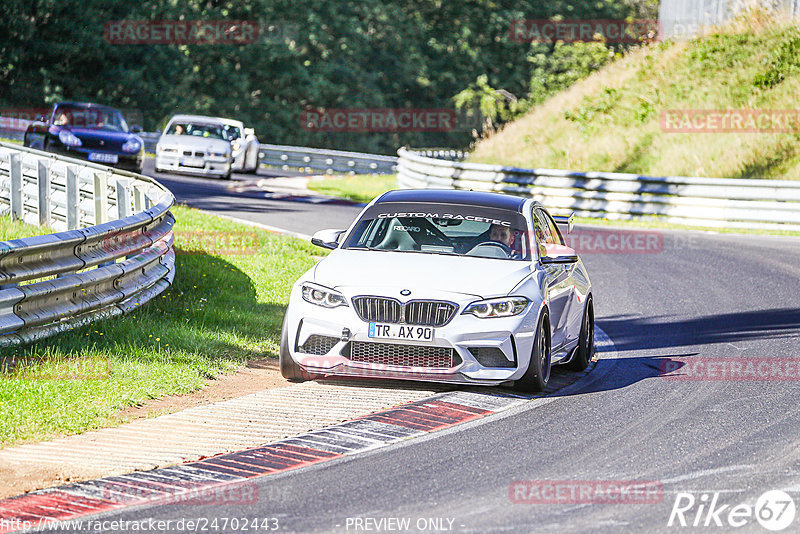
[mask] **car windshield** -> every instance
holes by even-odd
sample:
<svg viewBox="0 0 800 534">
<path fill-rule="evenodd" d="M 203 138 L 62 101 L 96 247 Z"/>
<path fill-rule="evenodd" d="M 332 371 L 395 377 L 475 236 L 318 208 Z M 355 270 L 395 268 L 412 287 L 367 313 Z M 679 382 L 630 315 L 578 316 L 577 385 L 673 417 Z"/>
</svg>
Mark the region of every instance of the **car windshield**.
<svg viewBox="0 0 800 534">
<path fill-rule="evenodd" d="M 57 126 L 91 129 L 97 129 L 128 133 L 129 131 L 128 125 L 120 112 L 114 109 L 110 108 L 59 105 L 56 109 L 53 116 L 53 124 Z"/>
<path fill-rule="evenodd" d="M 222 125 L 194 122 L 176 122 L 169 125 L 166 135 L 184 135 L 202 137 L 217 139 L 229 140 L 225 129 Z"/>
<path fill-rule="evenodd" d="M 242 137 L 240 128 L 235 126 L 229 125 L 225 125 L 223 128 L 223 134 L 225 139 L 229 141 L 240 139 Z"/>
<path fill-rule="evenodd" d="M 453 255 L 511 260 L 530 261 L 530 251 L 527 225 L 523 216 L 515 211 L 467 205 L 384 203 L 372 206 L 361 218 L 343 248 Z"/>
</svg>

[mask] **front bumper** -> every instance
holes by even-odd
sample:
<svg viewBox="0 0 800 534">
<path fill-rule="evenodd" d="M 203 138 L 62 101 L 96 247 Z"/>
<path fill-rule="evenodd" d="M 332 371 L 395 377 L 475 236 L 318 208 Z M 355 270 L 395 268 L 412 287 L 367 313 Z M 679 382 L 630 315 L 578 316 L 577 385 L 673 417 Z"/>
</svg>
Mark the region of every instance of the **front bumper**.
<svg viewBox="0 0 800 534">
<path fill-rule="evenodd" d="M 218 177 L 227 176 L 231 171 L 232 167 L 231 158 L 212 157 L 208 156 L 203 157 L 203 165 L 185 165 L 186 159 L 178 152 L 170 152 L 158 151 L 156 155 L 156 161 L 155 166 L 157 170 L 164 170 L 179 173 Z"/>
<path fill-rule="evenodd" d="M 289 353 L 295 362 L 311 374 L 429 381 L 443 383 L 497 385 L 521 378 L 528 366 L 538 319 L 538 306 L 532 302 L 524 313 L 516 317 L 484 319 L 461 314 L 465 305 L 477 299 L 468 298 L 458 302 L 459 308 L 452 320 L 444 326 L 435 327 L 435 337 L 431 342 L 376 339 L 369 337 L 369 323 L 362 320 L 351 306 L 328 309 L 304 301 L 295 286 L 287 315 Z M 431 367 L 425 364 L 432 352 L 441 355 L 450 352 L 452 365 Z M 485 365 L 486 359 L 478 359 L 489 350 L 494 358 L 492 365 Z M 454 300 L 431 298 L 431 300 Z"/>
<path fill-rule="evenodd" d="M 98 161 L 91 161 L 93 163 L 138 173 L 142 172 L 144 150 L 136 153 L 128 153 L 113 151 L 75 147 L 55 146 L 51 145 L 50 151 L 59 155 L 89 161 L 89 154 L 92 153 L 112 154 L 117 156 L 117 163 L 110 163 Z"/>
</svg>

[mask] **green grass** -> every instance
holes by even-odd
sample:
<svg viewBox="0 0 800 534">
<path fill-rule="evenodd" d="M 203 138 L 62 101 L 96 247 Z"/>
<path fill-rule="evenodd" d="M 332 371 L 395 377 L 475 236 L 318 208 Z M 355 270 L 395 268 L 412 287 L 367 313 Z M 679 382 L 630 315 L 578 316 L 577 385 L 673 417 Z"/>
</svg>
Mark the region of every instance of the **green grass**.
<svg viewBox="0 0 800 534">
<path fill-rule="evenodd" d="M 291 285 L 313 263 L 320 250 L 306 242 L 226 221 L 188 208 L 176 207 L 176 276 L 172 287 L 136 312 L 90 325 L 23 347 L 3 349 L 0 354 L 0 443 L 4 446 L 66 434 L 73 434 L 119 422 L 115 416 L 123 408 L 154 398 L 194 391 L 221 373 L 231 372 L 252 358 L 277 357 L 281 322 Z M 31 229 L 4 220 L 0 227 L 3 239 L 20 233 L 30 235 Z"/>
<path fill-rule="evenodd" d="M 661 119 L 664 111 L 701 109 L 720 110 L 795 110 L 800 89 L 800 28 L 754 17 L 749 20 L 741 20 L 720 32 L 686 43 L 662 43 L 645 46 L 550 99 L 501 131 L 478 143 L 471 157 L 472 161 L 532 168 L 558 168 L 582 170 L 624 172 L 660 176 L 695 176 L 751 178 L 800 179 L 800 133 L 670 133 L 662 130 Z"/>
<path fill-rule="evenodd" d="M 396 175 L 367 175 L 345 176 L 334 175 L 330 177 L 318 178 L 311 180 L 308 185 L 309 189 L 328 195 L 361 203 L 367 203 L 384 192 L 398 188 Z"/>
</svg>

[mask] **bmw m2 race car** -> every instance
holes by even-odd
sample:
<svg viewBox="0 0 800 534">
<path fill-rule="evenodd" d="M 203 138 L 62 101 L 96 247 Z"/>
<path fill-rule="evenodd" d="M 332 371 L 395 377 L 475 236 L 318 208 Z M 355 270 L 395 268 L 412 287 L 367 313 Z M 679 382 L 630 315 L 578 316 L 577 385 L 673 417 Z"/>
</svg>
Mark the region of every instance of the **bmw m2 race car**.
<svg viewBox="0 0 800 534">
<path fill-rule="evenodd" d="M 535 200 L 498 194 L 464 191 L 407 190 L 387 192 L 369 204 L 347 231 L 325 230 L 314 235 L 313 243 L 333 250 L 294 284 L 282 329 L 280 364 L 283 376 L 295 382 L 330 375 L 492 385 L 512 383 L 522 391 L 542 391 L 548 384 L 552 365 L 565 364 L 578 371 L 587 367 L 594 353 L 594 316 L 592 290 L 588 275 L 576 252 L 566 246 L 558 222 Z M 561 225 L 571 228 L 571 217 L 558 218 Z"/>
</svg>

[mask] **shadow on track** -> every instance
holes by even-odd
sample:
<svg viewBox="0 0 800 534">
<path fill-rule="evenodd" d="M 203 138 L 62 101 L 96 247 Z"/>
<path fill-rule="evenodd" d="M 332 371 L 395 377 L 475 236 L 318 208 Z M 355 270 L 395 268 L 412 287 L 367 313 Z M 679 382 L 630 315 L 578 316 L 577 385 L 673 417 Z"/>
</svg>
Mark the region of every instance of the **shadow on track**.
<svg viewBox="0 0 800 534">
<path fill-rule="evenodd" d="M 728 313 L 689 318 L 681 318 L 673 316 L 642 317 L 619 315 L 598 319 L 598 326 L 604 330 L 613 341 L 618 351 L 624 351 L 734 342 L 755 339 L 768 339 L 800 337 L 800 308 L 780 308 Z"/>
</svg>

